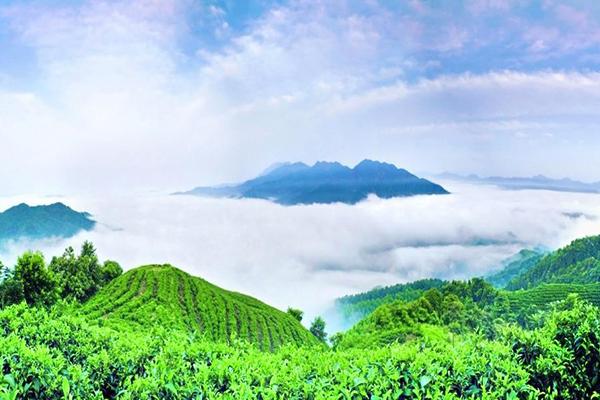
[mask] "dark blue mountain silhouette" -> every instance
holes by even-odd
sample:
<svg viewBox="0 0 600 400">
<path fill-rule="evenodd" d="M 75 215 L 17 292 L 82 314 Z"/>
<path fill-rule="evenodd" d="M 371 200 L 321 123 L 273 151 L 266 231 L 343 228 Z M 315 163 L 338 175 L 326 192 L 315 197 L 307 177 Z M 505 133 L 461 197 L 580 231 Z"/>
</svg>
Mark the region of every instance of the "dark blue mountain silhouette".
<svg viewBox="0 0 600 400">
<path fill-rule="evenodd" d="M 369 160 L 364 160 L 352 169 L 337 162 L 318 162 L 311 167 L 303 163 L 285 163 L 269 169 L 259 177 L 237 185 L 214 187 L 198 187 L 188 192 L 178 193 L 206 196 L 267 199 L 285 205 L 339 202 L 353 204 L 365 199 L 370 193 L 382 198 L 401 197 L 428 194 L 447 194 L 448 192 L 441 186 L 416 176 L 391 164 Z"/>
</svg>

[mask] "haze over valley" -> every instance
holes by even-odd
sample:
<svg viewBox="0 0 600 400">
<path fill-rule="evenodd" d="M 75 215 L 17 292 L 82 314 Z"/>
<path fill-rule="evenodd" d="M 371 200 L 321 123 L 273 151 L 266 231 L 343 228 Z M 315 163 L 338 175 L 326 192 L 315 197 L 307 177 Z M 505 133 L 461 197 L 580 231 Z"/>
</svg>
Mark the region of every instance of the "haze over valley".
<svg viewBox="0 0 600 400">
<path fill-rule="evenodd" d="M 511 191 L 495 187 L 440 181 L 451 195 L 386 199 L 370 198 L 355 205 L 340 204 L 284 206 L 260 199 L 225 199 L 141 193 L 115 197 L 0 197 L 0 210 L 27 200 L 31 204 L 47 204 L 59 200 L 77 209 L 89 211 L 98 222 L 93 231 L 81 233 L 69 239 L 28 240 L 11 243 L 0 254 L 0 259 L 10 265 L 23 250 L 31 248 L 43 250 L 48 256 L 60 254 L 68 244 L 78 248 L 84 240 L 94 241 L 102 258 L 119 260 L 125 269 L 152 263 L 169 263 L 226 288 L 250 294 L 283 310 L 290 306 L 299 307 L 306 311 L 307 319 L 328 311 L 335 298 L 381 286 L 425 278 L 460 279 L 483 275 L 500 267 L 502 261 L 523 249 L 540 246 L 553 250 L 579 237 L 597 233 L 600 214 L 599 195 L 531 190 Z M 331 329 L 337 329 L 338 322 L 328 312 Z"/>
</svg>

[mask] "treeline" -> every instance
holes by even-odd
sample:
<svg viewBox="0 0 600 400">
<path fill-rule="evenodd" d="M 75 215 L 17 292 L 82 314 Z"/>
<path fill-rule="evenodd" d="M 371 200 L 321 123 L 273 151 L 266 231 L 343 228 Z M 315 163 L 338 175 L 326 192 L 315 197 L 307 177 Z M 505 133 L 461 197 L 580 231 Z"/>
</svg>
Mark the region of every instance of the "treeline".
<svg viewBox="0 0 600 400">
<path fill-rule="evenodd" d="M 504 292 L 498 290 L 481 278 L 475 278 L 468 281 L 454 281 L 446 283 L 442 287 L 429 289 L 419 298 L 410 302 L 398 301 L 382 305 L 346 333 L 334 335 L 332 342 L 336 348 L 365 347 L 376 347 L 396 342 L 402 342 L 411 338 L 435 335 L 435 329 L 430 331 L 429 326 L 439 326 L 455 334 L 464 334 L 472 332 L 479 332 L 492 340 L 496 335 L 495 324 L 498 319 L 509 322 L 518 322 L 524 327 L 528 325 L 528 317 L 513 313 L 509 299 Z"/>
<path fill-rule="evenodd" d="M 123 270 L 117 262 L 108 260 L 101 264 L 96 253 L 96 249 L 91 242 L 85 241 L 82 246 L 78 255 L 72 247 L 68 247 L 61 256 L 53 257 L 51 261 L 47 266 L 44 256 L 41 252 L 27 251 L 19 257 L 14 268 L 9 268 L 0 263 L 0 308 L 25 301 L 29 306 L 51 306 L 60 299 L 68 301 L 84 302 L 109 282 L 122 274 Z"/>
</svg>

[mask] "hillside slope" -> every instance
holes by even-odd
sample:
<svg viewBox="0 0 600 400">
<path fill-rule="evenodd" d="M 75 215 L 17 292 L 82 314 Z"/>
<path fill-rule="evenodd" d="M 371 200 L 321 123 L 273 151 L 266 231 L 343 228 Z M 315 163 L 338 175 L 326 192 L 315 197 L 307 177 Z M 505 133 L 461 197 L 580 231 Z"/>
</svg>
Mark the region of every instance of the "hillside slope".
<svg viewBox="0 0 600 400">
<path fill-rule="evenodd" d="M 600 236 L 593 236 L 575 240 L 569 245 L 543 257 L 535 266 L 510 281 L 506 288 L 512 290 L 532 288 L 544 283 L 555 283 L 588 284 L 600 282 Z"/>
<path fill-rule="evenodd" d="M 115 280 L 82 306 L 80 312 L 89 320 L 117 328 L 121 325 L 131 326 L 146 329 L 157 325 L 192 332 L 197 332 L 215 341 L 229 342 L 234 338 L 245 339 L 265 350 L 272 350 L 286 343 L 305 344 L 315 344 L 317 339 L 298 322 L 289 315 L 248 296 L 222 289 L 204 280 L 190 275 L 169 265 L 150 265 L 131 270 Z"/>
</svg>

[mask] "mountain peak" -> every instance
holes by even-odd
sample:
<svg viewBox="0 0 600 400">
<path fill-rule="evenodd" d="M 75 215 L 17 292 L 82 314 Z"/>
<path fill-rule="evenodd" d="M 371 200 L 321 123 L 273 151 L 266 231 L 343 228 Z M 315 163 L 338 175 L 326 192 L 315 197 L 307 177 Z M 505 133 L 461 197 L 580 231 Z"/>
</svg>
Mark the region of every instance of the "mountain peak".
<svg viewBox="0 0 600 400">
<path fill-rule="evenodd" d="M 289 173 L 295 172 L 300 170 L 309 168 L 309 166 L 301 162 L 293 162 L 295 163 L 287 162 L 279 162 L 274 164 L 273 164 L 263 171 L 260 176 L 266 176 L 274 174 Z"/>
</svg>

